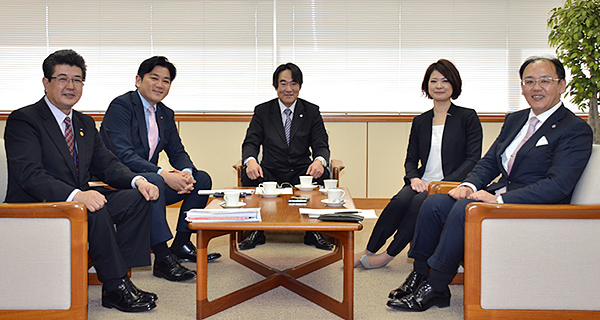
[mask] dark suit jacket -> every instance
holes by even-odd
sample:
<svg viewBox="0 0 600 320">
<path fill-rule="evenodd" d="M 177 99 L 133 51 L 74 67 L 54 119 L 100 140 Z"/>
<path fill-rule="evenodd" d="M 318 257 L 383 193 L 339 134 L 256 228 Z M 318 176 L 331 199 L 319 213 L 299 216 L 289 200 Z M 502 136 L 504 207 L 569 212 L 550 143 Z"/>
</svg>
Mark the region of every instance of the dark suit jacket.
<svg viewBox="0 0 600 320">
<path fill-rule="evenodd" d="M 448 111 L 448 115 L 445 122 L 442 140 L 442 168 L 444 175 L 444 180 L 453 181 L 462 181 L 481 157 L 482 141 L 482 128 L 478 116 L 474 110 L 457 106 L 452 104 Z M 406 184 L 410 184 L 410 178 L 421 178 L 424 174 L 430 150 L 431 144 L 433 108 L 413 119 L 405 164 L 406 175 L 404 179 Z"/>
<path fill-rule="evenodd" d="M 146 117 L 142 102 L 137 91 L 130 91 L 114 99 L 110 104 L 103 119 L 100 131 L 103 140 L 107 147 L 117 155 L 122 162 L 134 172 L 157 172 L 159 168 L 157 165 L 159 153 L 164 149 L 171 165 L 178 170 L 189 168 L 196 170 L 181 141 L 174 119 L 174 112 L 162 103 L 157 103 L 156 117 L 160 140 L 152 158 L 148 162 L 149 145 L 147 136 Z"/>
<path fill-rule="evenodd" d="M 90 117 L 74 110 L 72 120 L 73 131 L 77 145 L 77 149 L 79 164 L 79 179 L 77 179 L 74 163 L 60 128 L 43 98 L 35 104 L 13 111 L 7 119 L 5 131 L 5 143 L 8 160 L 9 179 L 6 202 L 28 202 L 65 201 L 74 189 L 89 190 L 88 182 L 92 174 L 114 187 L 121 189 L 131 189 L 131 181 L 135 175 L 125 166 L 104 146 L 96 128 L 94 120 Z"/>
<path fill-rule="evenodd" d="M 290 136 L 290 147 L 287 146 L 280 108 L 276 98 L 255 107 L 254 114 L 247 130 L 246 136 L 242 145 L 242 160 L 252 156 L 257 159 L 262 144 L 262 159 L 261 166 L 273 172 L 282 171 L 298 170 L 308 167 L 316 157 L 321 156 L 329 163 L 330 152 L 328 144 L 328 136 L 318 106 L 302 99 L 298 99 L 294 111 Z"/>
<path fill-rule="evenodd" d="M 527 121 L 530 109 L 523 110 L 507 115 L 503 126 L 499 135 L 484 157 L 478 163 L 464 181 L 472 183 L 479 189 L 483 189 L 501 173 L 502 176 L 498 183 L 494 183 L 486 189 L 492 193 L 503 186 L 507 186 L 507 192 L 502 195 L 504 203 L 550 204 L 555 203 L 570 203 L 572 192 L 591 155 L 592 137 L 592 130 L 586 122 L 561 105 L 543 124 L 521 148 L 518 152 L 509 176 L 502 165 L 501 156 L 505 149 L 510 144 Z M 547 140 L 547 144 L 542 143 L 542 136 Z"/>
</svg>

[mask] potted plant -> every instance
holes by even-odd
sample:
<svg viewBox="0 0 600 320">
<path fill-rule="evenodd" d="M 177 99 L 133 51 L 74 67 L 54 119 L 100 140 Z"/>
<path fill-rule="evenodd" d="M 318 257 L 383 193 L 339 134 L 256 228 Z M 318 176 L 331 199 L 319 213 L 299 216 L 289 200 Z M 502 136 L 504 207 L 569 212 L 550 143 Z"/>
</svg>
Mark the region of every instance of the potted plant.
<svg viewBox="0 0 600 320">
<path fill-rule="evenodd" d="M 562 7 L 558 7 L 551 10 L 548 25 L 551 29 L 548 37 L 550 45 L 556 47 L 557 56 L 570 71 L 573 78 L 568 84 L 567 93 L 571 96 L 571 101 L 583 111 L 588 110 L 588 122 L 594 133 L 594 143 L 600 143 L 600 123 L 598 113 L 598 108 L 600 76 L 600 0 L 567 0 Z"/>
</svg>

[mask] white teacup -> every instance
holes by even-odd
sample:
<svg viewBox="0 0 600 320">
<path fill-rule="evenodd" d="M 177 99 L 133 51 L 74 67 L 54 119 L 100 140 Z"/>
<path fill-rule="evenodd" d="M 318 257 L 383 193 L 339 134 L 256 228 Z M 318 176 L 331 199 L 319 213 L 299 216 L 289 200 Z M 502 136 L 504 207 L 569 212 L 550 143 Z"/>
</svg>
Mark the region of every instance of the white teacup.
<svg viewBox="0 0 600 320">
<path fill-rule="evenodd" d="M 324 189 L 327 190 L 336 189 L 337 187 L 337 180 L 335 179 L 328 179 L 324 180 Z"/>
<path fill-rule="evenodd" d="M 308 187 L 312 186 L 312 183 L 313 177 L 309 175 L 305 176 L 299 176 L 300 182 L 301 187 Z"/>
<path fill-rule="evenodd" d="M 331 203 L 340 203 L 342 199 L 342 198 L 345 194 L 344 190 L 340 189 L 329 189 L 327 193 L 328 197 L 328 201 Z"/>
<path fill-rule="evenodd" d="M 239 204 L 239 201 L 240 193 L 236 191 L 226 191 L 224 194 L 224 199 L 227 206 L 235 206 Z"/>
<path fill-rule="evenodd" d="M 267 181 L 269 182 L 264 182 L 260 184 L 259 185 L 260 188 L 262 188 L 262 193 L 265 194 L 276 194 L 277 182 L 271 181 Z"/>
</svg>

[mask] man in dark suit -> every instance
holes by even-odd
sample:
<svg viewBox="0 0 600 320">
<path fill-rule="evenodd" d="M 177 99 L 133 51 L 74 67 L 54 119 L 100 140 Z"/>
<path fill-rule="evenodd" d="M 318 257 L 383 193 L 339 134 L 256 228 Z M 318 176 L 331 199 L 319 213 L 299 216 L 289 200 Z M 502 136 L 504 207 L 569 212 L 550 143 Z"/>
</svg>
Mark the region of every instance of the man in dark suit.
<svg viewBox="0 0 600 320">
<path fill-rule="evenodd" d="M 136 76 L 136 91 L 130 91 L 114 99 L 110 104 L 104 116 L 100 131 L 104 143 L 126 166 L 160 188 L 159 199 L 152 204 L 152 222 L 151 243 L 155 258 L 153 272 L 154 276 L 166 278 L 171 281 L 181 281 L 193 278 L 195 273 L 179 263 L 178 259 L 196 262 L 196 248 L 190 240 L 192 232 L 187 226 L 186 211 L 195 208 L 204 208 L 209 196 L 199 196 L 196 190 L 211 190 L 212 182 L 210 176 L 205 171 L 197 170 L 192 162 L 181 141 L 174 118 L 174 112 L 161 102 L 168 94 L 171 84 L 176 75 L 176 68 L 166 57 L 154 56 L 142 62 Z M 183 200 L 180 210 L 177 227 L 177 233 L 171 247 L 167 247 L 167 241 L 173 237 L 166 219 L 166 206 Z M 158 166 L 159 153 L 164 150 L 174 171 L 164 170 Z M 219 258 L 219 253 L 212 253 L 207 256 L 209 261 Z"/>
<path fill-rule="evenodd" d="M 391 292 L 388 306 L 408 311 L 423 311 L 432 306 L 447 307 L 450 303 L 450 293 L 448 285 L 456 272 L 464 253 L 464 233 L 465 209 L 468 203 L 475 201 L 494 203 L 549 204 L 560 204 L 569 203 L 574 188 L 590 157 L 592 144 L 592 131 L 588 124 L 563 106 L 560 96 L 566 89 L 565 70 L 560 61 L 554 58 L 533 57 L 526 60 L 520 68 L 522 93 L 531 108 L 507 115 L 501 132 L 489 150 L 468 175 L 462 183 L 447 194 L 439 194 L 428 197 L 421 208 L 409 256 L 414 259 L 414 269 L 401 287 Z M 500 174 L 499 182 L 488 185 Z"/>
<path fill-rule="evenodd" d="M 303 81 L 302 71 L 293 63 L 279 65 L 273 75 L 273 85 L 279 97 L 256 106 L 242 146 L 242 155 L 243 163 L 246 167 L 242 176 L 242 186 L 256 186 L 264 181 L 276 181 L 280 184 L 286 182 L 294 185 L 299 183 L 299 177 L 303 175 L 312 175 L 320 185 L 324 177 L 328 176 L 327 164 L 329 160 L 330 153 L 328 143 L 328 136 L 318 106 L 298 97 Z M 319 232 L 307 232 L 304 240 L 305 244 L 315 245 L 318 249 L 331 250 L 334 246 L 325 240 Z M 252 231 L 249 236 L 240 243 L 239 248 L 243 250 L 254 248 L 258 244 L 265 244 L 264 231 Z M 257 158 L 262 145 L 262 160 L 259 165 Z"/>
<path fill-rule="evenodd" d="M 48 56 L 43 62 L 45 96 L 35 104 L 13 111 L 6 121 L 5 142 L 8 164 L 8 188 L 6 202 L 80 201 L 86 206 L 88 214 L 88 230 L 89 252 L 100 279 L 103 283 L 102 306 L 109 308 L 115 307 L 120 310 L 130 312 L 146 311 L 155 307 L 156 295 L 139 289 L 126 277 L 129 268 L 150 265 L 150 200 L 158 199 L 158 188 L 128 169 L 104 146 L 92 118 L 72 109 L 81 97 L 86 71 L 84 59 L 72 50 L 60 50 Z M 128 190 L 110 190 L 103 188 L 91 189 L 88 184 L 92 175 L 100 178 L 115 188 Z"/>
</svg>

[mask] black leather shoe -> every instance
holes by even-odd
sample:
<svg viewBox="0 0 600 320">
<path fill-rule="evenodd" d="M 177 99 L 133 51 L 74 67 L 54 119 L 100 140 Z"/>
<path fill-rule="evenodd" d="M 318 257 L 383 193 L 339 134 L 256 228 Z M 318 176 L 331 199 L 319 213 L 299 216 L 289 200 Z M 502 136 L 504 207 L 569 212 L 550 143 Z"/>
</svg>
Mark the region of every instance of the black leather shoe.
<svg viewBox="0 0 600 320">
<path fill-rule="evenodd" d="M 123 281 L 129 290 L 142 298 L 142 300 L 147 301 L 156 301 L 158 300 L 158 296 L 154 293 L 144 291 L 140 289 L 136 286 L 133 283 L 129 278 L 124 278 Z"/>
<path fill-rule="evenodd" d="M 426 278 L 420 274 L 413 270 L 406 279 L 404 283 L 397 289 L 393 290 L 389 293 L 389 299 L 400 299 L 414 292 L 415 288 L 419 286 L 419 284 Z"/>
<path fill-rule="evenodd" d="M 189 241 L 182 246 L 177 248 L 171 247 L 170 249 L 173 254 L 175 254 L 180 261 L 187 261 L 196 263 L 197 259 L 196 247 L 194 245 L 191 241 Z M 218 259 L 222 255 L 219 253 L 208 253 L 207 258 L 208 262 Z"/>
<path fill-rule="evenodd" d="M 164 278 L 170 281 L 183 281 L 191 279 L 195 277 L 196 273 L 193 271 L 181 265 L 174 254 L 170 254 L 162 261 L 157 263 L 157 260 L 155 260 L 153 270 L 153 276 Z"/>
<path fill-rule="evenodd" d="M 412 311 L 421 312 L 426 310 L 433 306 L 441 308 L 449 307 L 451 295 L 449 288 L 442 292 L 435 292 L 427 280 L 423 280 L 420 285 L 416 288 L 415 292 L 404 297 L 405 298 L 389 300 L 387 306 L 405 311 Z"/>
<path fill-rule="evenodd" d="M 307 231 L 304 237 L 304 244 L 310 245 L 314 245 L 316 248 L 324 250 L 332 250 L 334 246 L 333 244 L 325 240 L 323 236 L 320 232 L 312 231 Z"/>
<path fill-rule="evenodd" d="M 240 250 L 246 250 L 250 249 L 255 248 L 256 245 L 261 245 L 266 243 L 266 238 L 264 234 L 264 232 L 256 231 L 251 231 L 249 235 L 242 241 L 238 244 L 239 251 Z"/>
<path fill-rule="evenodd" d="M 124 281 L 119 284 L 117 288 L 111 291 L 107 291 L 103 289 L 102 296 L 102 306 L 108 308 L 114 308 L 126 312 L 141 312 L 150 310 L 156 307 L 155 301 L 144 301 L 141 296 L 138 295 L 131 291 L 125 283 Z"/>
</svg>

